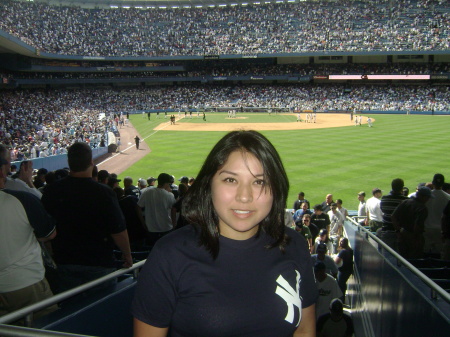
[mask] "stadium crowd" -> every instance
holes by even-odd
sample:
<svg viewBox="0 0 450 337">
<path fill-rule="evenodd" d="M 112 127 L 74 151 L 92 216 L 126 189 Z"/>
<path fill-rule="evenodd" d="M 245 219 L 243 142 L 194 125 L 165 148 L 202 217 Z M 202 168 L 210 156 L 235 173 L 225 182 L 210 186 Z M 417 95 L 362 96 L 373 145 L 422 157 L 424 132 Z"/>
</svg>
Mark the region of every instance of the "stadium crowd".
<svg viewBox="0 0 450 337">
<path fill-rule="evenodd" d="M 288 108 L 292 110 L 303 110 L 329 111 L 338 110 L 377 110 L 450 111 L 450 92 L 438 87 L 397 86 L 393 87 L 367 86 L 354 86 L 350 92 L 346 93 L 341 85 L 309 85 L 303 86 L 289 85 L 217 86 L 191 86 L 120 89 L 89 89 L 71 90 L 67 89 L 49 90 L 27 90 L 5 91 L 0 102 L 0 143 L 6 144 L 14 149 L 13 160 L 65 153 L 64 149 L 76 141 L 88 141 L 94 148 L 106 139 L 106 132 L 115 127 L 114 114 L 154 109 L 171 109 L 175 111 L 188 108 L 233 107 L 261 107 Z M 99 113 L 105 113 L 109 118 L 99 120 Z"/>
<path fill-rule="evenodd" d="M 365 51 L 446 50 L 450 48 L 448 27 L 450 26 L 449 3 L 444 0 L 406 0 L 393 2 L 386 0 L 357 2 L 346 0 L 253 5 L 210 8 L 118 9 L 87 9 L 76 7 L 53 6 L 40 3 L 7 0 L 0 4 L 0 29 L 45 52 L 68 55 L 101 56 L 168 56 L 183 55 L 287 53 L 323 51 Z"/>
<path fill-rule="evenodd" d="M 114 129 L 115 125 L 113 118 L 106 118 L 99 120 L 99 112 L 108 112 L 108 107 L 105 102 L 101 110 L 96 110 L 95 105 L 99 104 L 95 94 L 85 98 L 82 92 L 72 92 L 67 95 L 59 95 L 55 93 L 47 93 L 43 91 L 34 91 L 32 95 L 26 92 L 17 91 L 12 95 L 6 94 L 7 98 L 0 103 L 0 142 L 10 148 L 12 161 L 16 161 L 66 153 L 69 146 L 78 141 L 87 142 L 93 148 L 101 146 L 106 146 L 107 132 Z"/>
</svg>

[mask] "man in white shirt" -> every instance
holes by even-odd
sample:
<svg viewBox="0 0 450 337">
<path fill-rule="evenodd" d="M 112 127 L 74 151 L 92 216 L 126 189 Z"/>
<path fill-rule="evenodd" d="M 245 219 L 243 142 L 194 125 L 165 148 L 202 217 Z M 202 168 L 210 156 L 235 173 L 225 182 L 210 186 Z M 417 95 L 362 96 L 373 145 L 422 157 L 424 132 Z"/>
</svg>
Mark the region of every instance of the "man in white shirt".
<svg viewBox="0 0 450 337">
<path fill-rule="evenodd" d="M 367 214 L 366 225 L 369 226 L 372 232 L 376 232 L 378 228 L 382 228 L 382 213 L 380 205 L 381 201 L 382 191 L 378 188 L 374 188 L 372 191 L 373 197 L 369 198 L 366 203 L 366 210 Z"/>
<path fill-rule="evenodd" d="M 137 204 L 144 209 L 145 222 L 149 232 L 147 236 L 147 244 L 151 246 L 155 244 L 160 238 L 172 231 L 176 224 L 176 210 L 172 207 L 176 201 L 173 193 L 171 187 L 174 181 L 173 177 L 166 173 L 161 173 L 157 178 L 158 183 L 156 188 L 148 188 L 143 191 Z"/>
</svg>

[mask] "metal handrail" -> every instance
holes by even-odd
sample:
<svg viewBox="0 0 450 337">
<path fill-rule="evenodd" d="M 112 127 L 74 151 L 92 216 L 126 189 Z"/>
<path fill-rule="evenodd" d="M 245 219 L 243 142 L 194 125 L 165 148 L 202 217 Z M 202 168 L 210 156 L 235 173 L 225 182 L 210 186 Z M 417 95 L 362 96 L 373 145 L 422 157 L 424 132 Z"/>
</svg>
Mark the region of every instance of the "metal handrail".
<svg viewBox="0 0 450 337">
<path fill-rule="evenodd" d="M 439 294 L 440 297 L 448 303 L 450 304 L 450 294 L 448 293 L 427 276 L 423 273 L 417 268 L 404 258 L 397 252 L 390 247 L 375 235 L 367 229 L 355 222 L 354 219 L 348 216 L 347 220 L 351 221 L 353 225 L 357 226 L 360 231 L 362 231 L 369 237 L 380 245 L 402 264 L 414 274 L 422 280 L 427 286 L 431 288 L 432 292 Z M 432 293 L 432 298 L 435 298 Z"/>
<path fill-rule="evenodd" d="M 35 329 L 22 327 L 7 325 L 0 324 L 0 336 L 5 337 L 95 337 L 93 336 L 83 335 L 52 331 Z"/>
<path fill-rule="evenodd" d="M 135 278 L 137 278 L 138 267 L 139 268 L 143 266 L 146 260 L 135 263 L 131 268 L 124 268 L 92 281 L 79 286 L 56 295 L 13 312 L 0 317 L 0 324 L 9 323 L 14 322 L 26 316 L 26 322 L 31 322 L 32 320 L 28 317 L 34 313 L 32 312 L 38 311 L 45 308 L 58 303 L 73 296 L 83 292 L 92 288 L 102 283 L 118 277 L 124 274 L 128 273 L 132 271 Z"/>
</svg>

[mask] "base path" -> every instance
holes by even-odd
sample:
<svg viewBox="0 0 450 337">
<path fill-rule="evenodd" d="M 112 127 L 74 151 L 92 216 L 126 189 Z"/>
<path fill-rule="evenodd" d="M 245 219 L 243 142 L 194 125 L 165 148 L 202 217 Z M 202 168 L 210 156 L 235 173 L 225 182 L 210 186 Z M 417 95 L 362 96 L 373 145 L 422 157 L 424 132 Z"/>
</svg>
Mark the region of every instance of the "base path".
<svg viewBox="0 0 450 337">
<path fill-rule="evenodd" d="M 261 131 L 280 130 L 293 130 L 312 129 L 336 127 L 349 126 L 354 125 L 354 120 L 350 120 L 350 114 L 335 114 L 327 113 L 325 114 L 317 113 L 316 123 L 297 122 L 295 121 L 287 123 L 246 123 L 244 118 L 241 123 L 208 123 L 207 121 L 203 123 L 178 123 L 168 126 L 167 123 L 162 123 L 153 130 L 178 131 L 231 131 L 240 129 Z M 367 118 L 363 117 L 362 124 L 367 124 Z M 301 117 L 304 121 L 306 114 L 302 113 Z"/>
<path fill-rule="evenodd" d="M 98 168 L 98 170 L 106 170 L 110 173 L 120 174 L 139 160 L 147 155 L 151 151 L 141 135 L 136 130 L 132 124 L 128 122 L 128 124 L 119 129 L 121 144 L 118 150 L 121 152 L 113 153 L 109 153 L 99 158 L 94 161 Z M 135 140 L 134 140 L 137 134 L 141 140 L 139 150 L 137 150 L 135 144 Z M 119 185 L 123 186 L 123 182 Z M 134 181 L 135 185 L 138 182 Z"/>
</svg>

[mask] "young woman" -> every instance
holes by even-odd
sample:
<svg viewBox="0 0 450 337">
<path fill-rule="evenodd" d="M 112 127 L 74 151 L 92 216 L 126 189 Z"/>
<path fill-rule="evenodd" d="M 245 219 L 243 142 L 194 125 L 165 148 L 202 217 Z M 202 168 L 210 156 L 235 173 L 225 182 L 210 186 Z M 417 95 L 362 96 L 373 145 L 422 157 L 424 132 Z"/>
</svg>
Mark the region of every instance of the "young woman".
<svg viewBox="0 0 450 337">
<path fill-rule="evenodd" d="M 274 147 L 264 136 L 254 131 L 235 131 L 224 136 L 214 147 L 206 159 L 193 185 L 188 191 L 183 202 L 183 214 L 192 225 L 184 227 L 164 237 L 156 244 L 140 274 L 132 309 L 134 320 L 134 337 L 185 336 L 205 337 L 226 336 L 254 337 L 315 336 L 315 303 L 317 294 L 308 247 L 305 239 L 284 225 L 284 216 L 289 183 L 280 158 Z"/>
</svg>

